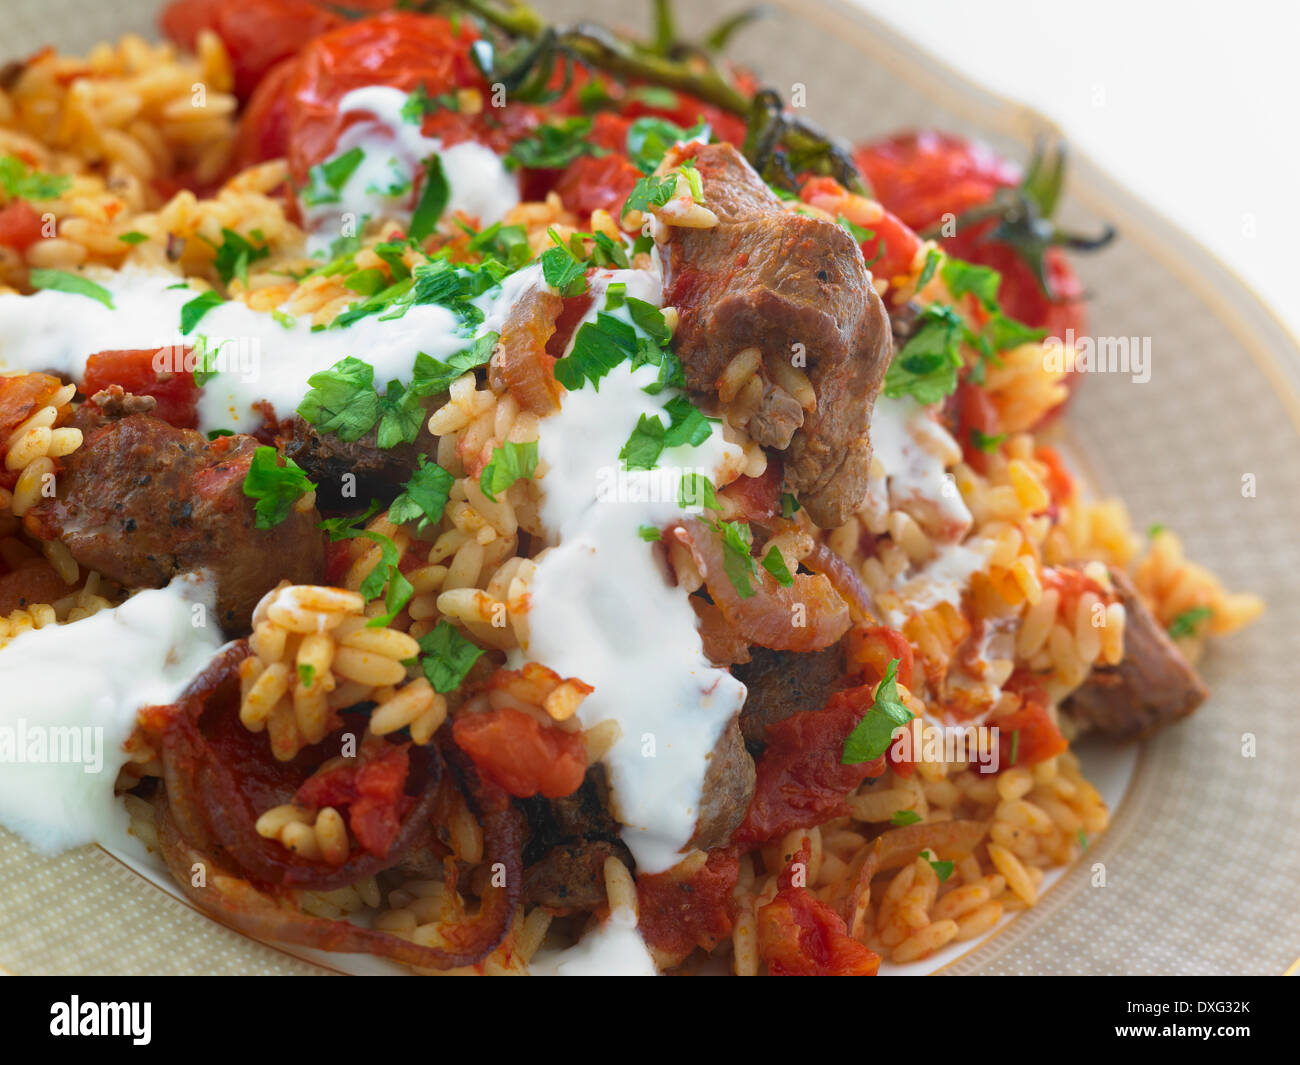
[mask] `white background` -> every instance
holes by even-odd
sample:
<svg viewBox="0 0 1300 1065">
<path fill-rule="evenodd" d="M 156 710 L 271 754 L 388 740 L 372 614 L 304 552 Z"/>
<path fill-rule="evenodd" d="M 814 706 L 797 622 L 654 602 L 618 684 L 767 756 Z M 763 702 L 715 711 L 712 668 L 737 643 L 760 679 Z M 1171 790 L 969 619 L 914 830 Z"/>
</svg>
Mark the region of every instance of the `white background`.
<svg viewBox="0 0 1300 1065">
<path fill-rule="evenodd" d="M 956 68 L 998 92 L 1026 102 L 1060 122 L 1071 141 L 1132 190 L 1213 251 L 1281 315 L 1294 334 L 1300 335 L 1300 224 L 1297 220 L 1300 174 L 1300 7 L 1294 0 L 1235 0 L 1231 3 L 1196 0 L 1089 0 L 1077 2 L 1014 0 L 853 0 Z"/>
</svg>

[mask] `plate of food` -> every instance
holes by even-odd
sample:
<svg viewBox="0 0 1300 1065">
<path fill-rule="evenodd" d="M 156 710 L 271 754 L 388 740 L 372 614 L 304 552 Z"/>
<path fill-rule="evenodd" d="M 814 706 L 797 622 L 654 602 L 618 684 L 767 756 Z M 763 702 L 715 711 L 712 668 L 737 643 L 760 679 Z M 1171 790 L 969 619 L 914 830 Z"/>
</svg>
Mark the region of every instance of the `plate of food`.
<svg viewBox="0 0 1300 1065">
<path fill-rule="evenodd" d="M 1293 923 L 1297 658 L 1297 344 L 1227 270 L 1066 146 L 1048 120 L 977 89 L 862 13 L 828 2 L 714 19 L 560 4 L 182 0 L 162 6 L 108 3 L 58 24 L 65 3 L 17 4 L 0 79 L 0 961 L 15 973 L 417 973 L 571 975 L 1283 972 L 1300 954 Z"/>
</svg>

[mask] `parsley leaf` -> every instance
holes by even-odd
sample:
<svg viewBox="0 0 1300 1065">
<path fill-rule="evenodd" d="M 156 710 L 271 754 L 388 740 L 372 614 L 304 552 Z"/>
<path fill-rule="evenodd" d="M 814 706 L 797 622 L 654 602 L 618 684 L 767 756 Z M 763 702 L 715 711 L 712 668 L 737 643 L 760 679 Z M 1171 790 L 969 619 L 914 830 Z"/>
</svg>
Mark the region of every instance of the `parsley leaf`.
<svg viewBox="0 0 1300 1065">
<path fill-rule="evenodd" d="M 638 535 L 643 541 L 650 542 L 662 541 L 662 531 L 657 527 L 652 525 L 644 524 L 638 527 Z"/>
<path fill-rule="evenodd" d="M 435 154 L 425 160 L 425 176 L 419 199 L 408 228 L 408 236 L 415 241 L 422 241 L 434 231 L 447 206 L 450 196 L 450 188 L 443 170 L 440 157 Z"/>
<path fill-rule="evenodd" d="M 782 587 L 789 587 L 793 585 L 794 579 L 787 566 L 782 555 L 776 547 L 771 546 L 762 561 L 763 568 L 774 577 Z"/>
<path fill-rule="evenodd" d="M 209 290 L 200 294 L 182 305 L 180 315 L 182 335 L 187 335 L 191 333 L 203 317 L 212 309 L 220 305 L 224 302 L 217 292 Z"/>
<path fill-rule="evenodd" d="M 428 462 L 422 454 L 418 458 L 418 467 L 406 483 L 403 492 L 396 497 L 388 509 L 388 520 L 396 525 L 416 521 L 416 533 L 422 533 L 441 519 L 455 478 L 439 465 Z"/>
<path fill-rule="evenodd" d="M 663 407 L 671 420 L 666 430 L 662 420 L 657 414 L 642 414 L 632 434 L 620 453 L 626 469 L 650 470 L 655 468 L 664 449 L 686 445 L 698 446 L 710 437 L 712 419 L 707 418 L 684 396 L 676 396 Z"/>
<path fill-rule="evenodd" d="M 753 597 L 756 593 L 749 578 L 757 574 L 757 565 L 751 553 L 752 533 L 747 523 L 734 521 L 728 522 L 716 521 L 713 527 L 721 536 L 724 549 L 724 570 L 736 591 L 742 599 Z"/>
<path fill-rule="evenodd" d="M 426 413 L 420 402 L 420 395 L 413 389 L 408 390 L 398 380 L 388 382 L 386 394 L 380 399 L 381 412 L 375 444 L 381 449 L 390 449 L 402 443 L 414 443 L 425 420 Z"/>
<path fill-rule="evenodd" d="M 286 458 L 284 467 L 277 464 L 278 454 L 273 446 L 259 446 L 255 451 L 243 484 L 243 494 L 255 500 L 255 526 L 259 529 L 269 529 L 283 522 L 287 517 L 294 503 L 305 494 L 314 490 L 315 486 L 307 477 L 304 471 L 290 458 Z"/>
<path fill-rule="evenodd" d="M 147 234 L 137 231 L 130 231 L 116 237 L 119 241 L 128 245 L 136 245 L 144 242 L 148 240 Z"/>
<path fill-rule="evenodd" d="M 316 670 L 314 666 L 309 663 L 298 663 L 297 668 L 298 677 L 303 688 L 308 688 L 312 687 L 315 678 Z"/>
<path fill-rule="evenodd" d="M 918 329 L 896 354 L 886 372 L 883 390 L 887 396 L 895 399 L 909 394 L 922 405 L 937 403 L 956 390 L 958 379 L 957 372 L 963 364 L 960 345 L 967 335 L 965 324 L 952 308 L 941 304 L 930 304 L 922 312 Z"/>
<path fill-rule="evenodd" d="M 519 443 L 507 441 L 494 449 L 491 459 L 480 473 L 480 488 L 490 501 L 497 502 L 497 493 L 506 490 L 518 480 L 531 478 L 535 472 L 538 461 L 538 441 Z"/>
<path fill-rule="evenodd" d="M 528 263 L 533 257 L 524 226 L 518 225 L 506 226 L 499 222 L 476 234 L 470 227 L 461 225 L 471 237 L 467 246 L 470 251 L 478 253 L 484 257 L 496 259 L 512 271 Z"/>
<path fill-rule="evenodd" d="M 446 391 L 451 383 L 468 371 L 488 363 L 501 334 L 490 331 L 478 337 L 466 348 L 452 355 L 444 362 L 422 352 L 418 353 L 413 371 L 412 390 L 422 396 L 436 395 Z"/>
<path fill-rule="evenodd" d="M 443 619 L 419 640 L 421 652 L 420 665 L 426 677 L 437 692 L 445 694 L 454 690 L 461 684 L 470 670 L 484 652 L 460 633 L 453 625 Z"/>
<path fill-rule="evenodd" d="M 896 679 L 899 659 L 891 659 L 881 681 L 877 687 L 873 704 L 851 732 L 845 743 L 841 759 L 841 764 L 858 764 L 876 759 L 888 750 L 895 728 L 907 724 L 914 716 L 902 702 L 898 692 Z"/>
<path fill-rule="evenodd" d="M 587 285 L 585 274 L 587 263 L 584 258 L 575 255 L 571 248 L 562 241 L 554 229 L 548 229 L 548 233 L 555 245 L 542 253 L 540 259 L 543 275 L 546 283 L 566 298 L 578 295 L 586 291 Z"/>
<path fill-rule="evenodd" d="M 219 246 L 213 245 L 216 249 L 213 265 L 223 283 L 229 284 L 233 278 L 237 278 L 246 286 L 248 281 L 247 272 L 249 264 L 270 256 L 270 248 L 264 243 L 255 245 L 238 233 L 228 228 L 222 227 L 223 243 Z"/>
<path fill-rule="evenodd" d="M 210 340 L 205 336 L 200 334 L 195 338 L 195 342 L 191 346 L 191 351 L 195 361 L 195 368 L 192 373 L 194 384 L 200 387 L 219 374 L 217 358 L 221 347 L 228 341 L 224 341 L 214 348 L 210 346 Z"/>
<path fill-rule="evenodd" d="M 780 500 L 780 512 L 782 517 L 789 520 L 802 508 L 795 496 L 789 493 L 783 493 Z"/>
<path fill-rule="evenodd" d="M 937 874 L 940 883 L 946 882 L 953 874 L 955 864 L 952 860 L 941 861 L 934 858 L 933 852 L 927 849 L 920 854 Z"/>
<path fill-rule="evenodd" d="M 1196 635 L 1203 622 L 1213 616 L 1213 608 L 1209 606 L 1197 606 L 1182 612 L 1173 619 L 1168 627 L 1168 634 L 1175 639 L 1183 638 Z"/>
<path fill-rule="evenodd" d="M 932 248 L 928 252 L 921 272 L 915 287 L 918 292 L 930 281 L 943 257 L 942 253 L 938 249 Z"/>
<path fill-rule="evenodd" d="M 651 175 L 640 179 L 629 194 L 622 210 L 622 217 L 634 210 L 647 210 L 652 207 L 662 206 L 672 199 L 676 191 L 676 175 L 670 174 L 661 178 Z"/>
<path fill-rule="evenodd" d="M 1007 433 L 993 434 L 987 434 L 977 428 L 972 427 L 970 431 L 971 441 L 976 448 L 987 454 L 996 453 L 1001 443 L 1007 439 Z"/>
<path fill-rule="evenodd" d="M 649 174 L 656 170 L 667 152 L 674 144 L 695 139 L 706 131 L 706 124 L 701 122 L 691 129 L 686 130 L 669 120 L 657 117 L 643 117 L 635 120 L 628 129 L 626 137 L 626 148 L 628 157 L 636 167 L 644 173 Z"/>
<path fill-rule="evenodd" d="M 679 489 L 678 502 L 682 510 L 692 508 L 717 510 L 719 506 L 716 491 L 710 479 L 698 473 L 688 473 L 683 476 Z"/>
<path fill-rule="evenodd" d="M 891 824 L 897 827 L 902 827 L 921 822 L 921 816 L 913 810 L 898 810 L 890 817 Z"/>
<path fill-rule="evenodd" d="M 607 150 L 588 141 L 593 124 L 591 119 L 583 116 L 573 116 L 542 125 L 530 134 L 514 143 L 504 158 L 505 165 L 510 168 L 523 167 L 533 169 L 559 169 L 567 166 L 582 155 L 587 154 L 597 157 L 608 154 Z"/>
<path fill-rule="evenodd" d="M 440 109 L 454 111 L 458 110 L 458 103 L 454 94 L 446 93 L 430 97 L 424 83 L 420 83 L 407 97 L 400 111 L 400 116 L 405 122 L 415 125 L 421 125 L 424 117 Z"/>
<path fill-rule="evenodd" d="M 0 156 L 0 185 L 10 198 L 31 201 L 43 201 L 56 199 L 71 186 L 72 180 L 69 176 L 49 174 L 31 170 L 23 160 L 13 155 Z"/>
<path fill-rule="evenodd" d="M 115 309 L 111 295 L 107 289 L 80 275 L 57 269 L 31 269 L 29 273 L 29 283 L 34 290 L 51 290 L 80 295 L 96 300 L 110 309 Z"/>
<path fill-rule="evenodd" d="M 307 379 L 311 389 L 297 409 L 297 413 L 321 432 L 335 433 L 344 442 L 356 441 L 368 432 L 380 418 L 382 406 L 380 398 L 373 386 L 374 371 L 370 365 L 352 357 L 346 357 L 328 370 L 317 373 Z"/>
<path fill-rule="evenodd" d="M 637 425 L 619 455 L 626 470 L 651 470 L 655 468 L 664 447 L 665 428 L 660 418 L 653 414 L 642 414 L 639 419 Z"/>
<path fill-rule="evenodd" d="M 956 298 L 968 293 L 973 293 L 987 309 L 992 310 L 997 307 L 997 295 L 1001 279 L 1000 272 L 990 267 L 974 264 L 953 258 L 947 258 L 940 269 L 940 275 L 950 293 Z"/>
<path fill-rule="evenodd" d="M 309 172 L 310 185 L 300 193 L 301 202 L 309 207 L 339 202 L 341 190 L 364 159 L 364 152 L 359 146 L 325 162 L 312 167 Z"/>
</svg>

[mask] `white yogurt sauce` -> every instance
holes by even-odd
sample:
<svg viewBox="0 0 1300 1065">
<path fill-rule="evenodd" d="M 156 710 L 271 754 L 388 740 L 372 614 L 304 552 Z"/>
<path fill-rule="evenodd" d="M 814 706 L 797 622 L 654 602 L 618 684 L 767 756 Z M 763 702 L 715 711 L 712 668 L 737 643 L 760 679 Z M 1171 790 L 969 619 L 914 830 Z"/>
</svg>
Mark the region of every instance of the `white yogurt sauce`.
<svg viewBox="0 0 1300 1065">
<path fill-rule="evenodd" d="M 657 379 L 656 367 L 633 368 L 625 361 L 601 379 L 598 391 L 589 385 L 564 395 L 560 412 L 542 421 L 538 453 L 551 472 L 542 479 L 542 521 L 556 545 L 541 559 L 531 589 L 529 659 L 595 686 L 577 712 L 585 728 L 615 719 L 622 735 L 604 760 L 609 775 L 614 809 L 640 872 L 657 873 L 676 864 L 694 831 L 709 757 L 726 724 L 743 704 L 745 685 L 707 661 L 687 592 L 671 584 L 654 547 L 639 537 L 640 526 L 664 527 L 682 515 L 677 496 L 682 470 L 699 471 L 718 484 L 720 467 L 739 464 L 739 448 L 724 441 L 718 426 L 702 445 L 665 450 L 656 471 L 623 471 L 618 455 L 641 415 L 659 412 L 670 395 L 649 396 L 641 389 Z M 629 295 L 659 304 L 659 285 L 652 271 L 606 271 L 595 277 L 593 313 L 604 303 L 599 294 L 611 283 L 627 283 Z"/>
<path fill-rule="evenodd" d="M 313 329 L 306 318 L 286 326 L 268 313 L 253 310 L 239 301 L 227 301 L 208 311 L 188 338 L 180 334 L 180 309 L 197 294 L 188 288 L 172 288 L 179 280 L 170 273 L 129 269 L 95 278 L 110 292 L 115 310 L 82 295 L 46 290 L 28 296 L 0 295 L 0 369 L 56 372 L 81 381 L 88 355 L 104 350 L 177 348 L 194 344 L 200 334 L 217 354 L 220 372 L 203 386 L 199 404 L 200 429 L 254 430 L 263 419 L 251 404 L 267 399 L 282 418 L 293 412 L 309 390 L 308 378 L 351 355 L 375 367 L 375 387 L 382 391 L 391 379 L 409 383 L 418 352 L 443 360 L 472 343 L 452 311 L 435 304 L 412 305 L 402 317 L 383 321 L 373 314 L 342 328 Z M 530 265 L 474 300 L 486 316 L 475 335 L 499 330 L 510 307 L 529 286 L 542 283 L 540 265 Z"/>
<path fill-rule="evenodd" d="M 956 446 L 944 430 L 928 416 L 927 410 L 910 397 L 894 399 L 881 394 L 875 401 L 870 432 L 874 460 L 878 458 L 887 478 L 889 501 L 893 507 L 909 514 L 932 536 L 947 542 L 959 540 L 972 525 L 972 517 L 955 485 L 946 473 L 941 453 Z M 880 486 L 878 478 L 872 488 L 879 492 Z"/>
<path fill-rule="evenodd" d="M 518 180 L 491 149 L 469 140 L 444 149 L 440 139 L 424 137 L 419 125 L 401 116 L 409 95 L 393 87 L 369 86 L 353 90 L 343 97 L 338 108 L 340 115 L 363 113 L 372 117 L 349 126 L 342 133 L 332 155 L 333 159 L 359 147 L 365 156 L 340 189 L 338 202 L 304 207 L 304 224 L 311 234 L 308 248 L 313 252 L 324 250 L 340 235 L 340 223 L 349 220 L 354 224 L 366 217 L 381 217 L 409 223 L 416 201 L 415 180 L 429 156 L 438 155 L 450 191 L 446 214 L 460 211 L 486 226 L 501 220 L 519 201 Z M 395 187 L 404 190 L 393 196 L 387 193 Z"/>
<path fill-rule="evenodd" d="M 138 709 L 172 702 L 212 658 L 224 640 L 211 614 L 213 588 L 207 579 L 177 577 L 165 589 L 141 591 L 123 604 L 75 622 L 24 632 L 0 651 L 0 822 L 48 855 L 95 841 L 120 844 L 126 838 L 127 812 L 113 797 L 114 782 L 127 757 L 122 747 L 134 729 Z"/>
<path fill-rule="evenodd" d="M 529 965 L 529 974 L 539 976 L 654 976 L 658 974 L 652 958 L 636 928 L 636 917 L 631 911 L 620 909 L 611 912 L 608 918 L 571 948 L 539 952 Z"/>
</svg>

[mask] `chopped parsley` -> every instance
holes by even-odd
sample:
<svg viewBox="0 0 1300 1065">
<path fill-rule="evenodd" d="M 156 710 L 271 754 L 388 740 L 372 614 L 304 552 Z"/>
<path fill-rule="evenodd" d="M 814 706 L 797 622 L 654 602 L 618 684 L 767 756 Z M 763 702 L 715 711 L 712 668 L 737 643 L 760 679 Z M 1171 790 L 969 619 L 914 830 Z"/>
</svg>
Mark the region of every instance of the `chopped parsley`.
<svg viewBox="0 0 1300 1065">
<path fill-rule="evenodd" d="M 357 538 L 366 538 L 380 547 L 381 557 L 363 580 L 358 590 L 368 602 L 383 596 L 386 614 L 369 619 L 366 628 L 381 628 L 387 626 L 413 597 L 414 587 L 400 570 L 401 552 L 390 538 L 378 532 L 358 527 L 368 521 L 383 505 L 377 500 L 373 500 L 366 511 L 358 516 L 347 516 L 321 521 L 318 527 L 326 531 L 332 542 Z"/>
<path fill-rule="evenodd" d="M 922 820 L 921 816 L 914 810 L 899 810 L 894 812 L 890 820 L 891 824 L 897 827 L 902 827 L 913 824 L 920 823 Z"/>
<path fill-rule="evenodd" d="M 1167 530 L 1167 526 L 1161 523 L 1154 523 L 1147 529 L 1147 534 L 1150 539 L 1154 539 L 1155 538 Z"/>
<path fill-rule="evenodd" d="M 921 857 L 923 857 L 935 872 L 940 882 L 946 882 L 953 874 L 955 864 L 952 860 L 941 861 L 935 859 L 933 852 L 928 849 L 921 852 Z"/>
<path fill-rule="evenodd" d="M 717 511 L 719 505 L 715 489 L 710 479 L 699 473 L 688 473 L 683 476 L 679 489 L 678 502 L 682 509 L 698 508 Z"/>
<path fill-rule="evenodd" d="M 993 434 L 987 434 L 977 428 L 972 427 L 970 430 L 971 442 L 977 449 L 987 454 L 994 454 L 1007 437 L 1007 433 Z"/>
<path fill-rule="evenodd" d="M 316 206 L 339 202 L 341 191 L 363 160 L 365 152 L 359 147 L 355 147 L 347 152 L 325 162 L 312 167 L 309 172 L 310 185 L 300 193 L 300 199 L 306 206 Z"/>
<path fill-rule="evenodd" d="M 895 729 L 908 723 L 914 716 L 901 701 L 896 682 L 899 659 L 891 659 L 881 681 L 877 687 L 873 703 L 845 741 L 841 760 L 841 764 L 858 764 L 876 759 L 888 750 Z"/>
<path fill-rule="evenodd" d="M 681 174 L 686 180 L 690 190 L 693 202 L 701 205 L 704 201 L 702 178 L 693 160 L 687 160 L 679 168 Z"/>
<path fill-rule="evenodd" d="M 406 483 L 402 492 L 393 500 L 388 509 L 388 520 L 396 525 L 414 522 L 417 533 L 422 533 L 437 523 L 442 517 L 455 478 L 437 464 L 431 463 L 421 454 L 418 458 L 418 467 Z"/>
<path fill-rule="evenodd" d="M 419 199 L 408 228 L 408 236 L 415 241 L 421 241 L 433 233 L 447 206 L 450 196 L 450 188 L 442 168 L 440 157 L 435 154 L 425 160 L 425 176 Z"/>
<path fill-rule="evenodd" d="M 589 141 L 593 125 L 592 120 L 584 116 L 573 116 L 542 125 L 527 136 L 515 142 L 503 160 L 507 168 L 559 169 L 567 166 L 582 155 L 602 156 L 608 154 L 607 150 Z"/>
<path fill-rule="evenodd" d="M 426 677 L 437 692 L 444 694 L 456 690 L 484 651 L 465 637 L 452 625 L 444 619 L 439 621 L 433 630 L 421 637 L 419 641 L 421 652 L 420 665 Z"/>
<path fill-rule="evenodd" d="M 676 175 L 670 174 L 663 177 L 651 175 L 640 179 L 629 194 L 622 210 L 622 217 L 634 210 L 645 210 L 667 204 L 676 194 Z"/>
<path fill-rule="evenodd" d="M 10 198 L 36 202 L 56 199 L 72 185 L 72 179 L 67 176 L 50 174 L 32 170 L 19 157 L 12 155 L 0 156 L 0 185 Z"/>
<path fill-rule="evenodd" d="M 298 677 L 303 688 L 310 688 L 314 682 L 316 671 L 315 667 L 309 663 L 298 663 L 297 668 Z"/>
<path fill-rule="evenodd" d="M 728 522 L 717 521 L 712 524 L 721 537 L 724 550 L 724 570 L 740 598 L 745 599 L 756 595 L 750 577 L 756 576 L 758 571 L 757 564 L 751 553 L 752 543 L 752 533 L 747 523 L 735 521 Z"/>
<path fill-rule="evenodd" d="M 951 307 L 941 304 L 931 304 L 922 311 L 917 330 L 893 358 L 886 372 L 883 389 L 886 395 L 895 399 L 909 394 L 922 406 L 937 403 L 956 390 L 959 370 L 963 364 L 961 344 L 970 333 L 961 318 Z"/>
<path fill-rule="evenodd" d="M 424 353 L 418 353 L 413 371 L 412 390 L 423 396 L 436 395 L 446 391 L 451 383 L 468 371 L 486 364 L 490 361 L 494 348 L 500 337 L 500 333 L 490 332 L 478 337 L 465 349 L 452 355 L 444 362 Z"/>
<path fill-rule="evenodd" d="M 659 416 L 642 414 L 632 434 L 620 453 L 625 468 L 631 470 L 650 470 L 656 467 L 661 454 L 666 449 L 685 445 L 698 446 L 711 437 L 711 424 L 717 420 L 708 418 L 684 396 L 675 396 L 663 408 L 671 420 L 667 428 Z"/>
<path fill-rule="evenodd" d="M 229 284 L 236 277 L 246 286 L 248 281 L 247 271 L 250 264 L 269 256 L 270 251 L 265 242 L 255 245 L 238 233 L 228 228 L 222 228 L 223 241 L 221 245 L 213 245 L 216 249 L 213 265 L 223 283 Z M 259 238 L 259 234 L 254 233 L 255 240 Z"/>
<path fill-rule="evenodd" d="M 119 241 L 128 245 L 137 245 L 148 240 L 147 234 L 137 231 L 130 231 L 116 237 Z"/>
<path fill-rule="evenodd" d="M 1018 760 L 1018 752 L 1020 737 L 1020 730 L 1013 730 L 1011 748 L 1009 756 L 1009 764 L 1015 766 Z"/>
<path fill-rule="evenodd" d="M 506 226 L 499 222 L 477 233 L 469 226 L 458 222 L 470 237 L 467 247 L 485 258 L 495 259 L 512 271 L 526 265 L 533 257 L 525 228 L 520 225 Z"/>
<path fill-rule="evenodd" d="M 535 472 L 538 461 L 538 443 L 534 441 L 522 443 L 507 441 L 494 449 L 491 459 L 482 469 L 479 482 L 480 488 L 490 501 L 497 502 L 497 493 L 505 491 L 518 480 L 531 478 Z"/>
<path fill-rule="evenodd" d="M 783 587 L 789 587 L 793 585 L 794 579 L 780 552 L 776 547 L 772 545 L 767 552 L 762 561 L 763 568 L 776 579 L 779 585 Z"/>
<path fill-rule="evenodd" d="M 96 300 L 111 310 L 115 309 L 110 292 L 102 286 L 80 275 L 66 271 L 54 269 L 31 269 L 29 273 L 29 283 L 34 290 L 51 290 L 80 295 Z"/>
<path fill-rule="evenodd" d="M 993 310 L 997 304 L 997 297 L 1001 276 L 998 271 L 990 267 L 970 263 L 954 258 L 946 258 L 940 270 L 940 275 L 950 293 L 956 298 L 968 293 L 974 294 L 979 301 L 988 309 Z"/>
<path fill-rule="evenodd" d="M 275 527 L 286 519 L 294 503 L 305 494 L 314 490 L 316 486 L 310 481 L 304 471 L 290 458 L 286 457 L 284 466 L 278 464 L 278 453 L 273 446 L 259 446 L 255 451 L 243 484 L 243 494 L 255 500 L 255 527 L 263 530 Z"/>
<path fill-rule="evenodd" d="M 400 111 L 400 116 L 405 122 L 420 126 L 425 116 L 439 110 L 458 111 L 458 102 L 455 94 L 445 93 L 430 97 L 424 84 L 420 83 L 407 97 Z"/>
<path fill-rule="evenodd" d="M 650 542 L 657 542 L 662 540 L 662 531 L 657 527 L 652 525 L 644 524 L 638 527 L 638 535 L 643 541 Z"/>
<path fill-rule="evenodd" d="M 386 393 L 380 397 L 380 414 L 376 436 L 376 444 L 381 449 L 391 449 L 403 443 L 414 443 L 427 415 L 420 401 L 420 394 L 414 389 L 407 389 L 398 379 L 388 382 Z"/>
<path fill-rule="evenodd" d="M 915 286 L 916 291 L 920 291 L 930 281 L 943 257 L 942 253 L 937 249 L 931 248 L 928 252 L 921 272 Z"/>
<path fill-rule="evenodd" d="M 598 389 L 600 380 L 615 366 L 630 358 L 634 369 L 646 364 L 659 367 L 658 379 L 642 389 L 649 394 L 656 394 L 665 388 L 685 385 L 681 364 L 666 346 L 671 335 L 661 311 L 652 305 L 621 292 L 611 292 L 614 307 L 625 309 L 632 323 L 603 311 L 598 313 L 595 321 L 584 322 L 578 330 L 569 354 L 555 363 L 554 371 L 557 381 L 572 392 L 588 382 Z"/>
<path fill-rule="evenodd" d="M 1173 619 L 1168 627 L 1168 634 L 1175 639 L 1190 637 L 1196 635 L 1203 622 L 1213 616 L 1213 608 L 1209 606 L 1197 606 L 1189 609 L 1179 614 Z"/>
<path fill-rule="evenodd" d="M 191 352 L 195 362 L 195 367 L 192 373 L 192 377 L 196 386 L 201 387 L 214 377 L 218 375 L 219 371 L 217 359 L 220 349 L 226 341 L 214 347 L 206 336 L 199 334 L 191 346 Z"/>
<path fill-rule="evenodd" d="M 708 127 L 702 121 L 689 131 L 668 120 L 657 117 L 643 117 L 635 120 L 628 129 L 626 137 L 626 149 L 628 157 L 636 167 L 648 175 L 657 169 L 669 149 L 676 143 L 693 140 L 706 133 Z"/>
<path fill-rule="evenodd" d="M 561 240 L 554 229 L 549 229 L 548 233 L 555 245 L 542 253 L 540 259 L 543 275 L 547 285 L 556 290 L 565 298 L 575 296 L 587 291 L 587 284 L 585 274 L 587 263 L 584 257 L 575 254 L 572 249 Z"/>
<path fill-rule="evenodd" d="M 333 433 L 346 442 L 356 441 L 366 434 L 379 420 L 382 408 L 380 397 L 373 387 L 374 369 L 368 364 L 349 355 L 328 370 L 319 372 L 308 378 L 311 389 L 297 409 L 297 413 L 320 431 Z"/>
<path fill-rule="evenodd" d="M 207 313 L 224 302 L 222 298 L 217 292 L 210 290 L 198 295 L 182 305 L 180 314 L 181 330 L 183 335 L 189 335 Z"/>
<path fill-rule="evenodd" d="M 1077 838 L 1082 850 L 1086 852 L 1089 848 L 1089 841 L 1083 829 L 1082 828 L 1077 831 Z"/>
<path fill-rule="evenodd" d="M 783 493 L 780 499 L 780 513 L 782 517 L 789 520 L 802 508 L 795 496 L 789 493 Z"/>
</svg>

